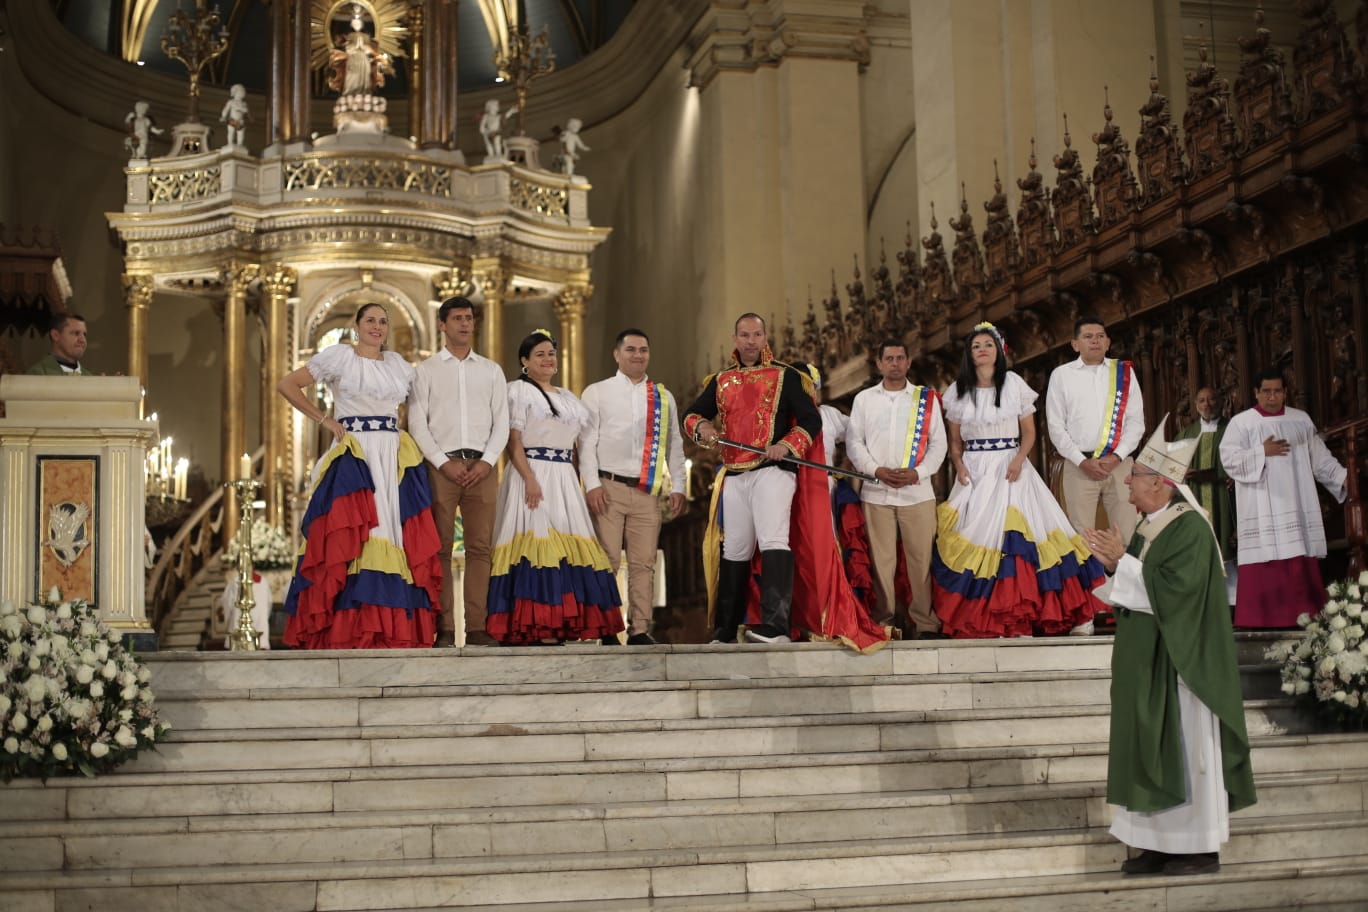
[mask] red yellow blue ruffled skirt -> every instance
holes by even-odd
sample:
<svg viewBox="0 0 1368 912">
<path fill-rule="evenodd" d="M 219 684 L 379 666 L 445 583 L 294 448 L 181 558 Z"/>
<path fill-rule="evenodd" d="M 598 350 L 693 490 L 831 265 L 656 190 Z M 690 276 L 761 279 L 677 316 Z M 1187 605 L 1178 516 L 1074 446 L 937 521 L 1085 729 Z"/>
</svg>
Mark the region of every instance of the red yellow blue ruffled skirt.
<svg viewBox="0 0 1368 912">
<path fill-rule="evenodd" d="M 442 573 L 439 537 L 430 512 L 431 495 L 421 453 L 409 434 L 399 433 L 397 469 L 399 542 L 374 534 L 378 524 L 376 486 L 362 443 L 350 433 L 323 456 L 302 524 L 303 540 L 285 605 L 288 616 L 283 642 L 298 649 L 426 648 L 432 646 L 436 633 Z"/>
<path fill-rule="evenodd" d="M 1002 530 L 993 545 L 978 543 L 963 532 L 961 515 L 952 505 L 953 499 L 937 507 L 938 531 L 932 562 L 934 609 L 945 634 L 956 637 L 977 638 L 1067 634 L 1073 628 L 1089 620 L 1105 607 L 1091 592 L 1104 581 L 1105 570 L 1071 529 L 1054 527 L 1037 540 L 1027 519 L 1015 506 L 1008 506 Z"/>
</svg>

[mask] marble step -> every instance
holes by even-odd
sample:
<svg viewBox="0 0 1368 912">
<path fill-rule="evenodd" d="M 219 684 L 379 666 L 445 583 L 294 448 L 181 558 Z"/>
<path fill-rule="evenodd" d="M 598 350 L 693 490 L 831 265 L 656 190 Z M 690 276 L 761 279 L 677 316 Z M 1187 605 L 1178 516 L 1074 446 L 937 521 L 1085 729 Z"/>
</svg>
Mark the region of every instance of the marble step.
<svg viewBox="0 0 1368 912">
<path fill-rule="evenodd" d="M 213 887 L 223 890 L 260 883 L 287 893 L 289 884 L 314 885 L 317 910 L 399 909 L 428 906 L 483 907 L 503 904 L 776 893 L 806 890 L 847 890 L 1007 878 L 1114 873 L 1126 850 L 1099 828 L 1094 830 L 938 838 L 853 840 L 777 846 L 730 846 L 652 851 L 597 852 L 490 858 L 209 865 L 138 867 L 88 871 L 0 872 L 0 896 L 35 891 L 101 893 L 95 908 L 164 908 L 164 888 Z M 1328 859 L 1356 854 L 1368 841 L 1368 820 L 1361 814 L 1235 821 L 1223 857 L 1231 865 L 1280 862 L 1294 841 L 1303 857 Z M 239 908 L 283 908 L 271 901 Z"/>
<path fill-rule="evenodd" d="M 162 865 L 192 865 L 205 858 L 230 858 L 240 864 L 399 860 L 403 858 L 510 857 L 563 852 L 567 846 L 607 853 L 725 846 L 786 845 L 843 840 L 868 840 L 1077 830 L 1110 825 L 1102 782 L 1022 788 L 984 788 L 932 794 L 909 792 L 864 796 L 780 797 L 745 801 L 681 801 L 663 805 L 646 803 L 591 808 L 573 805 L 438 811 L 309 813 L 242 816 L 95 819 L 84 821 L 34 821 L 0 824 L 0 866 L 14 871 L 132 867 L 154 857 Z M 1274 774 L 1258 777 L 1259 803 L 1236 816 L 1241 820 L 1368 810 L 1368 768 L 1341 774 Z"/>
<path fill-rule="evenodd" d="M 1032 710 L 1030 715 L 962 712 L 868 715 L 857 719 L 836 716 L 740 718 L 639 723 L 607 722 L 570 727 L 557 723 L 519 726 L 508 733 L 491 733 L 489 726 L 424 726 L 340 727 L 336 729 L 245 729 L 228 732 L 173 729 L 171 739 L 122 769 L 126 772 L 296 769 L 314 767 L 355 767 L 498 763 L 516 755 L 519 763 L 768 755 L 792 753 L 1011 747 L 1104 742 L 1108 736 L 1108 708 L 1095 706 L 1060 710 Z M 1308 733 L 1313 724 L 1287 700 L 1246 703 L 1246 725 L 1251 737 Z"/>
<path fill-rule="evenodd" d="M 639 759 L 524 765 L 513 763 L 432 766 L 199 772 L 126 773 L 97 780 L 60 779 L 44 785 L 26 779 L 4 786 L 0 822 L 117 817 L 197 816 L 531 806 L 550 804 L 604 805 L 710 799 L 733 800 L 795 795 L 875 795 L 888 791 L 929 791 L 1038 784 L 1074 784 L 1104 780 L 1107 760 L 1105 743 L 1014 748 L 952 748 L 929 751 L 885 751 L 644 760 Z M 1254 738 L 1253 766 L 1261 773 L 1368 768 L 1368 735 L 1305 735 Z"/>
<path fill-rule="evenodd" d="M 1034 639 L 897 642 L 867 657 L 825 644 L 796 644 L 753 648 L 721 645 L 668 645 L 616 649 L 594 645 L 570 645 L 559 648 L 469 648 L 436 650 L 323 652 L 275 651 L 245 655 L 239 653 L 159 654 L 147 656 L 156 693 L 193 692 L 207 696 L 215 691 L 265 691 L 304 688 L 554 684 L 618 682 L 732 680 L 866 676 L 1093 671 L 1109 672 L 1111 637 L 1066 638 Z M 1242 666 L 1263 666 L 1262 652 L 1272 640 L 1265 634 L 1239 634 L 1236 642 Z"/>
</svg>

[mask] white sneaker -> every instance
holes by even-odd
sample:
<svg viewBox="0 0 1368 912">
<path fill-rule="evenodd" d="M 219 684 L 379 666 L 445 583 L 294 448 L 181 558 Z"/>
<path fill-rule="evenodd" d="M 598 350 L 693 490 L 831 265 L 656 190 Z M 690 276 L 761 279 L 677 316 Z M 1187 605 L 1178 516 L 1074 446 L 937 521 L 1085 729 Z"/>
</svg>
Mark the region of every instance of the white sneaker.
<svg viewBox="0 0 1368 912">
<path fill-rule="evenodd" d="M 1095 634 L 1094 621 L 1090 620 L 1073 628 L 1069 633 L 1070 636 L 1091 636 Z"/>
<path fill-rule="evenodd" d="M 772 644 L 791 643 L 792 641 L 788 635 L 783 634 L 779 634 L 775 636 L 767 636 L 757 632 L 752 629 L 747 629 L 745 636 L 748 641 L 759 643 Z"/>
</svg>

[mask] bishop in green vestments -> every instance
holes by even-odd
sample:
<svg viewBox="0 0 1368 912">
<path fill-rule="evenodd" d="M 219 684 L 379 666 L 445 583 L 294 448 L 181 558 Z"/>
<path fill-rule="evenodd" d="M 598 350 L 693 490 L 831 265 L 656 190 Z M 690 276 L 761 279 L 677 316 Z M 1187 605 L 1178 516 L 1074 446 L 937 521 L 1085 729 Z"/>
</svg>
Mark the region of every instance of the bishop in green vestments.
<svg viewBox="0 0 1368 912">
<path fill-rule="evenodd" d="M 1128 481 L 1131 502 L 1145 515 L 1127 547 L 1114 530 L 1085 530 L 1084 540 L 1113 575 L 1107 599 L 1116 607 L 1117 629 L 1113 650 L 1107 799 L 1114 807 L 1111 834 L 1141 852 L 1122 865 L 1124 873 L 1202 874 L 1219 870 L 1219 847 L 1229 839 L 1229 813 L 1256 802 L 1236 657 L 1219 550 L 1211 527 L 1189 501 L 1183 481 L 1196 441 L 1164 442 L 1162 424 L 1138 457 Z"/>
</svg>

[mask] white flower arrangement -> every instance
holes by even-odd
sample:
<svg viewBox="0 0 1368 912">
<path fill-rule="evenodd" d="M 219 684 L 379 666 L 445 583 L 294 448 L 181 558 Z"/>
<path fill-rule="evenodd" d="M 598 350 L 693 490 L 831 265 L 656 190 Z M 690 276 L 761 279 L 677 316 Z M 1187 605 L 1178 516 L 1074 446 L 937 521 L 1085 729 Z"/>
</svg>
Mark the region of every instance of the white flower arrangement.
<svg viewBox="0 0 1368 912">
<path fill-rule="evenodd" d="M 288 538 L 282 530 L 270 524 L 265 520 L 258 518 L 253 523 L 251 530 L 253 567 L 257 570 L 292 568 L 295 562 L 295 555 Z M 240 544 L 236 536 L 226 545 L 223 556 L 225 567 L 236 566 Z"/>
<path fill-rule="evenodd" d="M 1265 657 L 1281 664 L 1282 692 L 1301 699 L 1316 712 L 1347 728 L 1368 729 L 1368 640 L 1365 636 L 1365 627 L 1368 623 L 1368 570 L 1356 578 L 1334 582 L 1328 588 L 1329 599 L 1323 609 L 1314 616 L 1303 614 L 1297 620 L 1303 632 L 1299 638 L 1279 641 L 1267 649 Z"/>
<path fill-rule="evenodd" d="M 8 781 L 16 777 L 47 777 L 80 773 L 89 776 L 111 770 L 160 740 L 170 727 L 159 718 L 149 686 L 150 672 L 135 655 L 122 647 L 119 634 L 107 628 L 91 607 L 81 601 L 62 602 L 55 587 L 45 601 L 20 610 L 10 602 L 0 602 L 0 780 Z"/>
</svg>

